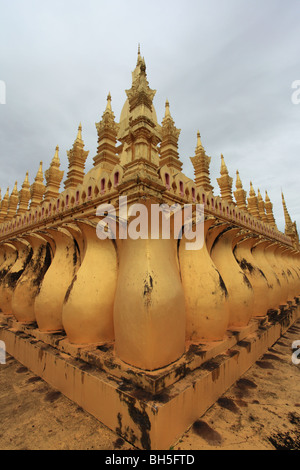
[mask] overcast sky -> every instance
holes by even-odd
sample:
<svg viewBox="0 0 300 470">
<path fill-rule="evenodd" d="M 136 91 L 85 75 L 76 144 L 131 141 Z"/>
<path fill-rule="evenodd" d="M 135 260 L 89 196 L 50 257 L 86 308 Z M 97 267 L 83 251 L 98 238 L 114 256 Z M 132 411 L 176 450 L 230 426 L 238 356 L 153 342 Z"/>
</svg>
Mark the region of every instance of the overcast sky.
<svg viewBox="0 0 300 470">
<path fill-rule="evenodd" d="M 59 144 L 62 169 L 67 170 L 67 150 L 71 148 L 76 137 L 78 123 L 82 121 L 85 149 L 90 151 L 86 167 L 90 170 L 97 146 L 96 122 L 100 120 L 106 105 L 106 95 L 111 92 L 113 110 L 118 121 L 126 96 L 124 90 L 131 87 L 131 71 L 135 68 L 138 43 L 145 58 L 150 86 L 157 90 L 154 102 L 159 122 L 163 119 L 165 99 L 169 99 L 171 113 L 181 133 L 179 143 L 180 155 L 186 175 L 193 178 L 193 168 L 189 158 L 194 155 L 197 129 L 201 134 L 203 145 L 211 158 L 211 178 L 217 195 L 219 190 L 216 180 L 219 176 L 221 152 L 232 177 L 238 168 L 244 187 L 248 192 L 250 182 L 263 193 L 267 188 L 278 226 L 283 231 L 284 221 L 281 199 L 282 188 L 292 218 L 300 228 L 299 172 L 300 166 L 300 106 L 292 103 L 292 82 L 300 79 L 300 0 L 165 0 L 9 0 L 0 0 L 0 79 L 6 83 L 6 105 L 0 105 L 0 184 L 3 198 L 7 185 L 12 189 L 16 179 L 20 190 L 27 170 L 32 184 L 41 159 L 46 170 Z"/>
</svg>

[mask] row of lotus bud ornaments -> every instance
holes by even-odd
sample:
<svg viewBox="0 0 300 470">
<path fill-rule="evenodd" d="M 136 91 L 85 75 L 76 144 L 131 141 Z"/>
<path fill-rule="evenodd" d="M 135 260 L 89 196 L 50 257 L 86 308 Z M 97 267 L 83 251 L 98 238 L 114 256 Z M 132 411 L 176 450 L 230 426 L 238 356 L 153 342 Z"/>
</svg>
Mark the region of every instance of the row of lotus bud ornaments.
<svg viewBox="0 0 300 470">
<path fill-rule="evenodd" d="M 161 368 L 177 360 L 184 353 L 186 341 L 221 341 L 229 328 L 246 326 L 252 317 L 265 316 L 269 309 L 277 309 L 281 305 L 294 301 L 295 296 L 300 295 L 300 253 L 292 248 L 209 216 L 204 221 L 205 241 L 201 249 L 194 251 L 185 250 L 184 237 L 180 241 L 172 239 L 100 240 L 96 232 L 96 223 L 85 219 L 30 233 L 9 240 L 0 245 L 0 308 L 4 314 L 13 315 L 20 322 L 37 322 L 40 331 L 50 332 L 64 330 L 69 341 L 77 345 L 114 342 L 116 355 L 125 362 L 140 368 L 150 370 Z"/>
</svg>

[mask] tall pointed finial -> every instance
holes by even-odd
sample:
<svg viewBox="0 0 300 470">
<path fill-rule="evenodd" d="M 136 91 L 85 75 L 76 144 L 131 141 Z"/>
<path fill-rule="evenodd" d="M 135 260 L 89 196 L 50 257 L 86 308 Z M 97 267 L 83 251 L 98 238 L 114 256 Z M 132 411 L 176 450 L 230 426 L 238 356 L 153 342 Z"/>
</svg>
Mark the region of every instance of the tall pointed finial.
<svg viewBox="0 0 300 470">
<path fill-rule="evenodd" d="M 26 212 L 28 208 L 28 204 L 31 196 L 30 190 L 29 175 L 27 170 L 26 174 L 22 187 L 22 188 L 19 193 L 19 205 L 17 213 L 18 215 L 22 214 Z"/>
<path fill-rule="evenodd" d="M 202 145 L 200 132 L 198 129 L 197 134 L 197 148 L 203 147 L 202 146 Z"/>
<path fill-rule="evenodd" d="M 16 180 L 12 193 L 13 194 L 17 194 L 18 192 L 17 188 L 17 184 L 18 184 Z"/>
<path fill-rule="evenodd" d="M 167 98 L 166 100 L 165 105 L 165 117 L 170 116 L 169 102 Z"/>
<path fill-rule="evenodd" d="M 287 209 L 286 203 L 285 201 L 283 192 L 281 190 L 282 199 L 282 203 L 284 211 L 285 221 L 285 233 L 292 233 L 293 229 L 292 226 L 293 224 L 289 213 Z"/>
<path fill-rule="evenodd" d="M 249 195 L 252 196 L 256 196 L 254 188 L 252 183 L 250 180 L 250 190 Z"/>
<path fill-rule="evenodd" d="M 140 51 L 140 43 L 138 43 L 138 49 L 137 62 L 137 66 L 141 64 L 139 63 L 142 63 L 142 59 Z"/>
<path fill-rule="evenodd" d="M 35 181 L 42 182 L 44 181 L 43 170 L 43 163 L 41 160 L 40 164 L 35 180 Z"/>
<path fill-rule="evenodd" d="M 76 140 L 78 141 L 82 141 L 82 128 L 81 121 L 78 127 L 78 131 Z"/>
<path fill-rule="evenodd" d="M 111 102 L 112 98 L 111 100 L 111 96 L 110 91 L 107 96 L 107 103 L 106 110 L 112 111 Z"/>
</svg>

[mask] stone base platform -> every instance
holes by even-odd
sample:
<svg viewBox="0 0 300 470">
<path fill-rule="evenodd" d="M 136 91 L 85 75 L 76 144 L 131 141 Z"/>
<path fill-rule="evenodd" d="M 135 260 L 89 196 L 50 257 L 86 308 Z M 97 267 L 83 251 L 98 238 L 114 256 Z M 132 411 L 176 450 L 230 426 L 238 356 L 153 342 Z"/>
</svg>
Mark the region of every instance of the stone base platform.
<svg viewBox="0 0 300 470">
<path fill-rule="evenodd" d="M 283 306 L 277 311 L 270 311 L 266 317 L 253 319 L 247 327 L 229 331 L 223 341 L 210 343 L 187 344 L 185 354 L 174 364 L 154 372 L 141 371 L 126 364 L 115 357 L 113 344 L 97 344 L 84 347 L 70 344 L 62 332 L 45 333 L 38 330 L 36 324 L 21 324 L 12 317 L 0 313 L 0 340 L 5 342 L 7 352 L 35 373 L 132 444 L 141 449 L 168 449 L 185 431 L 196 420 L 242 375 L 271 347 L 300 316 L 300 300 L 297 296 L 294 303 Z"/>
</svg>

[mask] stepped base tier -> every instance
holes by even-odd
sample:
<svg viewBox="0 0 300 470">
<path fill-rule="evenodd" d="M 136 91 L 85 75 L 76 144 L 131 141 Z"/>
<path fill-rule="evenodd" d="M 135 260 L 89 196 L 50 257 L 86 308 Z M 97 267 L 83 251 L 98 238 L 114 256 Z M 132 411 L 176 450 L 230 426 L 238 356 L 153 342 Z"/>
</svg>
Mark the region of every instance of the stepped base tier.
<svg viewBox="0 0 300 470">
<path fill-rule="evenodd" d="M 58 333 L 41 333 L 34 324 L 29 325 L 21 324 L 10 317 L 0 315 L 0 339 L 6 342 L 8 352 L 28 368 L 137 448 L 145 450 L 160 450 L 167 449 L 174 444 L 189 427 L 237 380 L 271 347 L 300 316 L 300 301 L 298 297 L 295 303 L 286 306 L 277 311 L 273 311 L 266 317 L 254 318 L 247 327 L 228 331 L 223 341 L 194 344 L 187 344 L 185 353 L 177 362 L 155 372 L 143 371 L 127 365 L 116 358 L 113 343 L 82 347 L 71 345 L 65 335 Z"/>
</svg>

